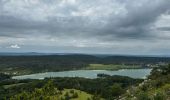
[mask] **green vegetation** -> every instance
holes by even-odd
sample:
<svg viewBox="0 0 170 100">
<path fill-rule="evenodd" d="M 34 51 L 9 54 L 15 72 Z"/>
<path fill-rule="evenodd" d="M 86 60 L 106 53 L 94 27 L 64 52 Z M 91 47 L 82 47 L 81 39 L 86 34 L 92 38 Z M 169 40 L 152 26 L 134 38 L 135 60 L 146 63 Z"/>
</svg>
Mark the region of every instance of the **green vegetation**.
<svg viewBox="0 0 170 100">
<path fill-rule="evenodd" d="M 63 97 L 68 93 L 71 98 L 72 96 L 72 99 L 70 100 L 88 100 L 88 97 L 90 99 L 93 95 L 86 93 L 86 92 L 74 89 L 65 89 L 62 91 L 62 95 L 61 98 L 65 98 Z M 101 99 L 101 98 L 100 97 L 100 99 Z"/>
<path fill-rule="evenodd" d="M 29 74 L 42 72 L 55 71 L 73 70 L 80 69 L 89 65 L 87 64 L 93 60 L 91 59 L 95 59 L 96 58 L 92 56 L 78 55 L 55 55 L 53 56 L 0 56 L 0 73 L 4 73 L 12 75 L 18 75 Z"/>
<path fill-rule="evenodd" d="M 124 96 L 122 96 L 122 98 L 126 98 L 128 100 L 128 99 L 131 100 L 136 100 L 136 99 L 138 100 L 170 100 L 170 65 L 166 66 L 164 66 L 157 68 L 153 69 L 152 74 L 143 82 L 138 85 L 140 86 L 130 88 Z M 135 99 L 133 98 L 137 98 Z"/>
<path fill-rule="evenodd" d="M 15 100 L 17 98 L 23 98 L 19 96 L 27 95 L 30 98 L 34 98 L 36 95 L 37 99 L 39 96 L 44 96 L 44 99 L 42 100 L 45 100 L 46 97 L 53 98 L 61 97 L 65 96 L 66 93 L 70 95 L 66 95 L 68 96 L 74 100 L 80 100 L 71 97 L 85 98 L 85 97 L 89 100 L 100 100 L 97 98 L 104 98 L 107 100 L 111 100 L 118 97 L 120 94 L 125 93 L 129 86 L 134 85 L 136 85 L 143 81 L 140 79 L 133 79 L 128 77 L 118 76 L 108 76 L 104 77 L 95 79 L 77 78 L 49 78 L 42 80 L 10 80 L 2 82 L 0 82 L 0 99 L 6 98 L 8 100 L 9 98 L 13 98 Z M 74 92 L 70 90 L 74 90 L 75 95 L 71 95 L 69 94 Z M 50 85 L 51 83 L 49 85 L 49 82 L 52 82 L 52 85 Z M 62 94 L 59 93 L 63 92 L 62 93 Z"/>
<path fill-rule="evenodd" d="M 94 79 L 78 78 L 54 78 L 54 82 L 58 87 L 60 89 L 68 88 L 72 89 L 72 88 L 87 92 L 88 93 L 95 95 L 96 94 L 102 97 L 103 98 L 107 98 L 107 100 L 113 99 L 114 98 L 120 95 L 118 93 L 123 93 L 125 92 L 127 88 L 131 85 L 137 85 L 135 84 L 139 83 L 143 81 L 139 79 L 133 79 L 128 77 L 118 76 L 108 76 L 106 77 Z M 118 94 L 116 92 L 114 96 L 113 93 L 114 95 L 113 89 L 117 89 Z M 118 84 L 120 85 L 117 85 Z"/>
<path fill-rule="evenodd" d="M 117 64 L 89 64 L 89 66 L 83 69 L 92 70 L 113 70 L 126 69 L 132 69 L 143 68 L 139 65 L 131 65 Z"/>
<path fill-rule="evenodd" d="M 3 86 L 5 90 L 6 89 L 18 86 L 25 84 L 26 83 L 18 83 L 16 84 L 5 85 Z"/>
<path fill-rule="evenodd" d="M 11 97 L 10 96 L 10 100 L 87 100 L 89 97 L 89 99 L 92 98 L 92 95 L 89 94 L 85 92 L 78 90 L 74 89 L 70 89 L 58 90 L 57 87 L 55 87 L 52 81 L 48 81 L 47 84 L 46 84 L 41 88 L 34 88 L 36 89 L 30 92 L 23 92 L 18 94 Z"/>
<path fill-rule="evenodd" d="M 69 70 L 88 69 L 98 69 L 115 70 L 125 68 L 137 68 L 142 67 L 146 68 L 154 66 L 157 66 L 159 63 L 160 62 L 163 64 L 165 64 L 169 62 L 170 60 L 170 58 L 152 57 L 143 57 L 123 56 L 110 56 L 102 57 L 87 55 L 49 55 L 39 56 L 35 56 L 31 55 L 33 56 L 0 56 L 0 73 L 3 73 L 11 75 L 22 75 L 35 73 L 39 73 L 53 71 L 62 71 Z M 148 66 L 145 65 L 150 65 Z"/>
<path fill-rule="evenodd" d="M 7 80 L 11 78 L 11 76 L 9 75 L 5 75 L 7 74 L 0 73 L 0 81 Z"/>
<path fill-rule="evenodd" d="M 0 73 L 0 90 L 0 100 L 113 100 L 117 99 L 128 100 L 170 100 L 170 65 L 166 66 L 166 64 L 170 59 L 168 58 L 143 57 L 120 57 L 122 56 L 116 57 L 99 57 L 84 55 L 62 55 L 60 56 L 8 56 L 0 57 Z M 128 68 L 139 68 L 146 64 L 151 65 L 156 65 L 161 67 L 155 67 L 148 78 L 144 80 L 140 79 L 135 79 L 127 77 L 121 76 L 111 76 L 103 74 L 98 74 L 99 78 L 93 79 L 82 78 L 76 77 L 72 78 L 66 77 L 47 78 L 43 80 L 34 80 L 30 79 L 22 80 L 15 80 L 11 79 L 11 76 L 14 75 L 26 74 L 42 72 L 53 71 L 71 70 L 82 69 L 87 69 L 102 70 L 100 69 L 109 70 L 114 70 Z M 163 61 L 163 66 L 161 66 L 157 63 Z"/>
</svg>

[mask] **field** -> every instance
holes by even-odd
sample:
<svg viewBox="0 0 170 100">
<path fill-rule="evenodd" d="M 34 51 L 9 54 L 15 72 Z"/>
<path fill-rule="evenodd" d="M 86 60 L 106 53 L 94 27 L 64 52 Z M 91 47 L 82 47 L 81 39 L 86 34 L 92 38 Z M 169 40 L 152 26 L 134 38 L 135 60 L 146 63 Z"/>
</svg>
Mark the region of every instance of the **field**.
<svg viewBox="0 0 170 100">
<path fill-rule="evenodd" d="M 64 98 L 65 98 L 69 97 L 70 99 L 68 100 L 87 100 L 91 98 L 92 98 L 93 95 L 86 93 L 86 92 L 74 89 L 65 89 L 63 90 L 59 93 L 62 93 L 54 96 L 50 96 L 50 98 L 49 96 L 50 100 L 54 100 L 52 99 L 56 100 L 60 100 L 64 99 L 65 100 Z M 103 100 L 102 98 L 101 100 Z"/>
<path fill-rule="evenodd" d="M 25 84 L 26 83 L 19 83 L 15 84 L 7 85 L 2 86 L 6 89 L 12 88 L 18 86 Z"/>
<path fill-rule="evenodd" d="M 63 97 L 64 99 L 64 97 L 68 92 L 69 96 L 72 96 L 73 94 L 73 90 L 75 94 L 76 93 L 78 97 L 76 98 L 70 99 L 73 100 L 89 100 L 87 99 L 92 97 L 92 95 L 82 91 L 74 89 L 65 89 L 62 91 L 62 95 L 59 97 Z"/>
<path fill-rule="evenodd" d="M 137 65 L 122 65 L 118 64 L 120 65 L 116 64 L 106 64 L 108 65 L 102 64 L 89 64 L 89 66 L 84 69 L 89 70 L 113 70 L 126 69 L 132 69 L 141 68 L 141 66 Z"/>
</svg>

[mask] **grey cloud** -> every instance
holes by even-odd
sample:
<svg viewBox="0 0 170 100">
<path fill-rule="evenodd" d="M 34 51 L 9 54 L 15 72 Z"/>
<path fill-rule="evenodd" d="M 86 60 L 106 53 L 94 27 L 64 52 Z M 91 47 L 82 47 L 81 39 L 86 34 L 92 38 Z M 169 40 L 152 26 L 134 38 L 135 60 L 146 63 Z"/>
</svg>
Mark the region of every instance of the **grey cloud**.
<svg viewBox="0 0 170 100">
<path fill-rule="evenodd" d="M 161 31 L 169 31 L 170 33 L 170 27 L 158 27 L 157 29 Z"/>
<path fill-rule="evenodd" d="M 169 8 L 170 2 L 166 0 L 157 0 L 153 1 L 145 0 L 136 1 L 134 0 L 130 1 L 126 0 L 127 1 L 119 1 L 120 4 L 120 2 L 124 4 L 125 4 L 125 9 L 127 10 L 127 14 L 123 15 L 109 15 L 110 19 L 104 19 L 107 23 L 108 24 L 103 27 L 101 27 L 102 23 L 100 23 L 100 19 L 89 24 L 90 20 L 88 17 L 76 16 L 78 17 L 73 16 L 73 17 L 68 15 L 69 13 L 73 11 L 77 11 L 78 7 L 77 6 L 69 5 L 66 7 L 60 9 L 62 13 L 69 17 L 67 17 L 49 16 L 47 22 L 35 21 L 29 20 L 24 20 L 20 18 L 13 16 L 5 16 L 1 15 L 0 18 L 2 19 L 0 22 L 1 35 L 13 35 L 17 34 L 21 35 L 30 34 L 35 31 L 38 34 L 50 34 L 58 36 L 61 35 L 78 35 L 89 36 L 106 37 L 107 35 L 112 38 L 148 38 L 153 36 L 152 30 L 150 28 L 157 18 L 162 14 L 166 12 Z M 89 5 L 93 6 L 95 2 L 87 1 L 83 1 L 79 3 L 83 5 L 89 7 Z M 51 4 L 55 2 L 49 1 L 48 3 L 49 7 Z M 98 2 L 96 0 L 96 4 L 100 3 L 102 1 Z M 140 4 L 140 6 L 136 6 L 136 4 Z M 47 3 L 47 2 L 48 1 L 44 0 L 44 2 Z M 11 34 L 11 31 L 13 31 L 13 34 Z M 89 16 L 89 17 L 93 17 L 94 16 Z M 54 3 L 58 3 L 60 2 L 56 2 Z"/>
<path fill-rule="evenodd" d="M 153 0 L 155 1 L 143 0 L 146 2 L 142 3 L 139 7 L 136 7 L 136 4 L 135 4 L 128 3 L 126 6 L 127 12 L 126 16 L 121 17 L 116 19 L 114 19 L 114 15 L 110 20 L 111 24 L 110 22 L 106 27 L 107 28 L 103 31 L 104 35 L 106 33 L 115 35 L 120 38 L 122 37 L 129 38 L 149 38 L 154 37 L 154 32 L 153 34 L 151 29 L 150 29 L 153 25 L 153 24 L 157 19 L 159 17 L 167 11 L 170 10 L 170 2 L 165 0 Z M 135 2 L 141 4 L 139 3 L 141 2 L 137 1 Z M 135 0 L 131 0 L 133 1 Z"/>
<path fill-rule="evenodd" d="M 146 44 L 149 40 L 158 41 L 160 38 L 160 33 L 155 34 L 155 30 L 160 30 L 157 32 L 164 31 L 170 31 L 169 27 L 161 27 L 156 29 L 152 29 L 155 23 L 161 15 L 170 13 L 170 2 L 167 0 L 92 0 L 76 0 L 74 1 L 64 0 L 68 2 L 64 3 L 60 0 L 34 0 L 38 3 L 28 4 L 26 6 L 24 0 L 20 0 L 20 6 L 15 3 L 10 3 L 11 0 L 0 0 L 0 37 L 4 37 L 3 36 L 12 38 L 14 39 L 10 41 L 17 41 L 17 38 L 23 38 L 27 39 L 25 44 L 29 45 L 27 38 L 37 37 L 37 41 L 41 39 L 46 39 L 43 44 L 47 44 L 51 42 L 45 43 L 51 38 L 59 38 L 59 40 L 68 41 L 79 39 L 86 40 L 90 40 L 84 43 L 87 50 L 92 39 L 97 40 L 94 42 L 109 42 L 109 46 L 115 47 L 113 44 L 122 41 L 125 43 L 120 44 L 120 48 L 124 48 L 127 42 L 127 45 L 131 44 L 137 47 L 142 44 Z M 137 41 L 145 41 L 138 44 L 132 44 Z M 67 45 L 70 49 L 76 47 L 73 45 Z M 31 47 L 33 48 L 37 46 L 34 46 L 41 43 L 37 42 L 38 43 Z M 47 38 L 41 38 L 41 36 L 47 36 Z M 32 41 L 30 40 L 30 44 L 34 44 Z M 53 47 L 54 50 L 59 47 Z M 90 49 L 94 46 L 90 45 Z M 60 46 L 65 44 L 63 42 Z M 119 48 L 119 44 L 118 46 L 115 48 Z M 2 44 L 6 45 L 7 43 Z M 56 45 L 58 45 L 56 41 Z M 101 45 L 97 49 L 99 49 Z M 65 48 L 63 45 L 63 49 Z"/>
<path fill-rule="evenodd" d="M 0 35 L 10 35 L 14 36 L 16 34 L 23 35 L 27 35 L 33 33 L 42 34 L 57 35 L 55 36 L 64 35 L 74 35 L 87 36 L 106 37 L 107 35 L 112 38 L 148 38 L 153 36 L 154 35 L 150 29 L 151 26 L 159 16 L 169 10 L 169 5 L 170 5 L 169 1 L 163 0 L 157 0 L 153 1 L 145 0 L 138 1 L 138 2 L 134 0 L 130 1 L 126 0 L 127 1 L 119 1 L 120 4 L 120 2 L 124 4 L 125 4 L 125 9 L 127 10 L 127 14 L 123 15 L 108 15 L 110 19 L 103 19 L 108 23 L 104 27 L 100 25 L 104 24 L 100 22 L 100 17 L 99 19 L 94 21 L 95 22 L 88 23 L 91 21 L 89 17 L 94 17 L 92 16 L 86 17 L 80 16 L 74 17 L 76 16 L 72 16 L 66 15 L 73 11 L 77 11 L 78 7 L 74 7 L 73 5 L 65 7 L 60 9 L 62 13 L 69 17 L 48 16 L 48 21 L 43 22 L 39 21 L 35 21 L 30 19 L 25 20 L 19 17 L 18 17 L 10 15 L 3 16 L 5 15 L 0 15 L 1 20 L 0 21 L 0 27 L 1 31 Z M 80 2 L 80 4 L 85 5 L 82 3 L 86 2 L 85 3 L 87 7 L 91 4 L 94 5 L 94 2 L 88 1 L 82 1 L 84 2 Z M 51 1 L 49 1 L 48 4 L 50 7 L 51 3 L 55 3 Z M 142 6 L 135 6 L 137 2 L 138 3 Z M 96 0 L 96 4 L 100 3 L 102 1 L 98 2 Z M 47 2 L 48 1 L 44 0 L 44 2 L 47 3 Z"/>
</svg>

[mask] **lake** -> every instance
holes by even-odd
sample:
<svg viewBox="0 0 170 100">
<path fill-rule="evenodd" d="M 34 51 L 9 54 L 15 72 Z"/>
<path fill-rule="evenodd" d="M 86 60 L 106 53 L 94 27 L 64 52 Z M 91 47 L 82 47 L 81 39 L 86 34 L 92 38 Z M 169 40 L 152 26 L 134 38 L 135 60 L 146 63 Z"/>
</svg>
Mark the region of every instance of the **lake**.
<svg viewBox="0 0 170 100">
<path fill-rule="evenodd" d="M 149 75 L 152 69 L 122 69 L 120 70 L 113 71 L 105 70 L 80 70 L 70 71 L 54 72 L 50 72 L 40 73 L 27 75 L 15 76 L 11 78 L 14 79 L 43 79 L 47 77 L 79 77 L 88 78 L 92 79 L 97 78 L 97 74 L 102 74 L 113 75 L 128 76 L 132 78 L 139 78 L 143 79 L 146 78 L 147 75 Z"/>
</svg>

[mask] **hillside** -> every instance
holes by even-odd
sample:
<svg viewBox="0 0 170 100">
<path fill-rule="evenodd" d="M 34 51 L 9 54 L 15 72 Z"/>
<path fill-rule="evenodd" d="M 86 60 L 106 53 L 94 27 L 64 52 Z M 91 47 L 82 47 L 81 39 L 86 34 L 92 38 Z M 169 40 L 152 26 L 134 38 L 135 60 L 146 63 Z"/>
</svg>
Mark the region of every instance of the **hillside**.
<svg viewBox="0 0 170 100">
<path fill-rule="evenodd" d="M 153 70 L 150 76 L 136 87 L 132 86 L 129 90 L 128 89 L 124 95 L 123 94 L 121 100 L 170 100 L 170 65 L 168 66 L 166 66 L 153 69 Z"/>
<path fill-rule="evenodd" d="M 72 70 L 83 69 L 95 69 L 93 68 L 90 66 L 92 65 L 98 64 L 98 65 L 102 64 L 103 65 L 101 69 L 112 69 L 131 68 L 136 68 L 157 66 L 160 64 L 166 64 L 170 62 L 170 58 L 166 57 L 145 57 L 125 56 L 111 56 L 101 57 L 90 55 L 85 55 L 77 54 L 75 55 L 41 55 L 19 56 L 0 56 L 0 72 L 1 72 L 14 75 L 28 74 L 35 73 L 43 72 L 56 71 Z M 110 66 L 111 64 L 111 67 L 107 67 Z M 94 67 L 97 69 L 99 68 Z M 124 66 L 126 67 L 121 67 Z"/>
<path fill-rule="evenodd" d="M 166 66 L 162 66 L 158 68 L 154 68 L 151 74 L 148 78 L 144 80 L 140 79 L 135 79 L 127 77 L 121 76 L 116 76 L 102 75 L 102 77 L 95 79 L 77 78 L 79 77 L 71 78 L 66 77 L 64 78 L 59 77 L 53 78 L 47 78 L 43 80 L 14 80 L 10 79 L 10 76 L 2 74 L 1 75 L 2 77 L 0 83 L 0 99 L 3 100 L 40 100 L 38 99 L 45 100 L 51 100 L 55 99 L 60 100 L 84 100 L 81 98 L 85 98 L 88 100 L 98 100 L 102 99 L 109 100 L 169 100 L 170 98 L 170 65 Z"/>
</svg>

